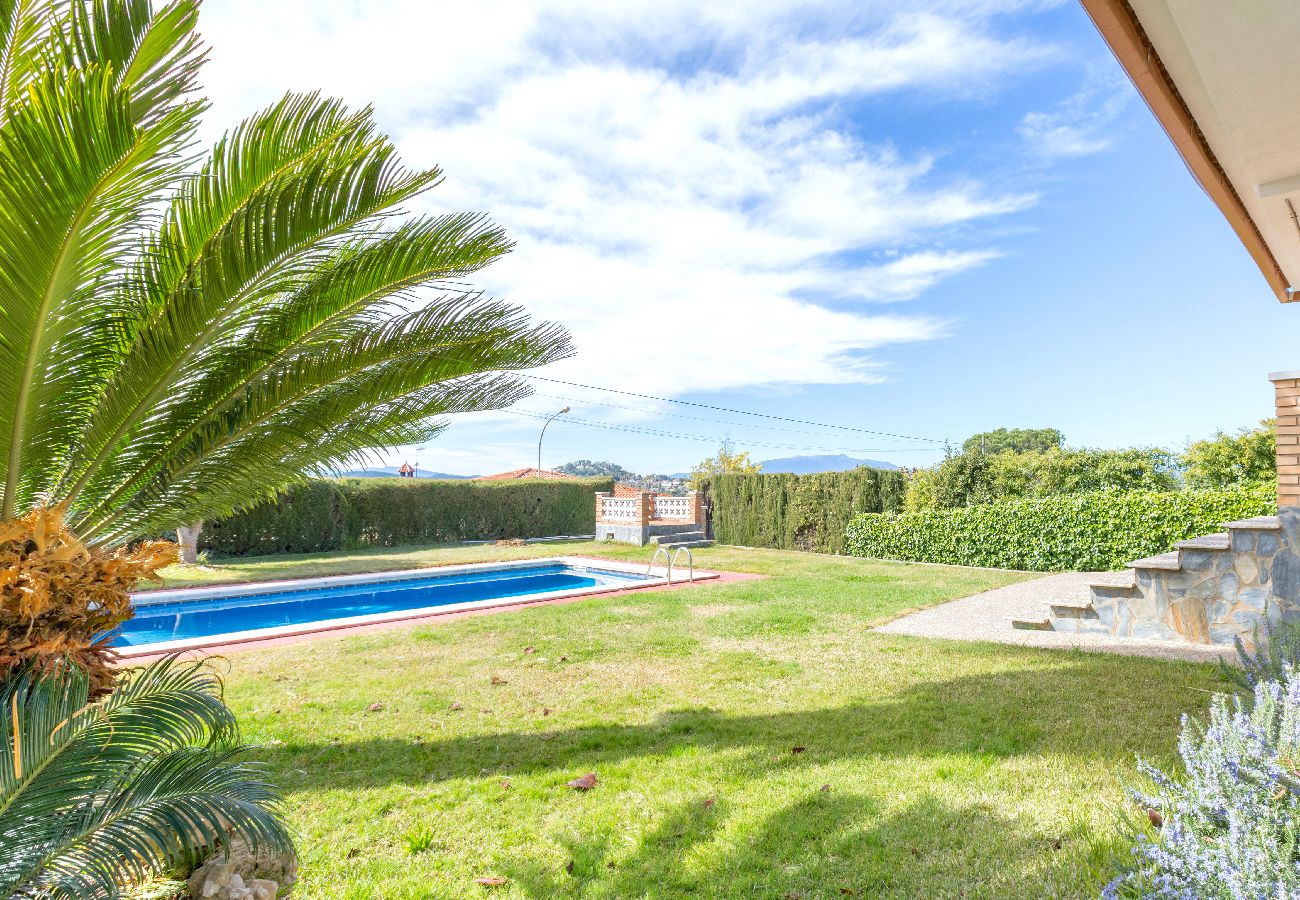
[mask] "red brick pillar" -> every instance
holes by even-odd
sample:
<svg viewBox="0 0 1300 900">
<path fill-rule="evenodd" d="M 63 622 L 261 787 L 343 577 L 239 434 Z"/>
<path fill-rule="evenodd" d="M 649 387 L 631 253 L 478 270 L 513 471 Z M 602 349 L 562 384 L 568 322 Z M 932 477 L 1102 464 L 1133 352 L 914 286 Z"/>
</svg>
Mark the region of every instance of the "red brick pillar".
<svg viewBox="0 0 1300 900">
<path fill-rule="evenodd" d="M 703 496 L 700 492 L 694 491 L 689 491 L 687 495 L 691 501 L 691 514 L 693 523 L 699 525 L 705 525 L 704 504 Z"/>
<path fill-rule="evenodd" d="M 643 529 L 647 527 L 653 517 L 654 509 L 654 493 L 643 491 L 638 493 L 637 499 L 638 507 L 638 521 Z"/>
<path fill-rule="evenodd" d="M 1274 373 L 1269 376 L 1275 387 L 1277 426 L 1277 483 L 1279 508 L 1288 507 L 1300 507 L 1300 370 L 1287 372 Z"/>
<path fill-rule="evenodd" d="M 608 492 L 595 492 L 595 522 L 601 522 L 603 514 L 603 503 L 604 499 L 612 495 Z"/>
</svg>

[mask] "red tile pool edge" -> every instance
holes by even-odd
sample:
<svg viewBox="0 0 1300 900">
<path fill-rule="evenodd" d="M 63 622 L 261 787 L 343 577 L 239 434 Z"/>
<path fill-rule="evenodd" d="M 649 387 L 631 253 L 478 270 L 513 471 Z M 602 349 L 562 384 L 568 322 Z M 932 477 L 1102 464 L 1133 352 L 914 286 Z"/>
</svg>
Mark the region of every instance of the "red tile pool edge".
<svg viewBox="0 0 1300 900">
<path fill-rule="evenodd" d="M 297 634 L 246 639 L 232 643 L 216 644 L 182 651 L 182 655 L 225 655 L 232 652 L 273 647 L 317 639 L 327 636 L 347 637 L 356 634 L 375 632 L 424 624 L 434 624 L 466 617 L 487 615 L 538 606 L 563 605 L 591 599 L 632 593 L 682 589 L 704 585 L 763 579 L 765 575 L 711 570 L 717 576 L 704 581 L 622 587 L 575 596 L 534 600 L 505 600 L 499 604 L 472 609 L 440 613 L 429 613 L 385 622 L 356 625 L 331 626 L 326 622 L 319 628 Z M 120 667 L 129 667 L 153 661 L 167 654 L 148 654 L 119 658 L 114 663 Z M 607 562 L 602 558 L 582 556 L 594 562 Z M 429 567 L 432 572 L 439 567 Z"/>
</svg>

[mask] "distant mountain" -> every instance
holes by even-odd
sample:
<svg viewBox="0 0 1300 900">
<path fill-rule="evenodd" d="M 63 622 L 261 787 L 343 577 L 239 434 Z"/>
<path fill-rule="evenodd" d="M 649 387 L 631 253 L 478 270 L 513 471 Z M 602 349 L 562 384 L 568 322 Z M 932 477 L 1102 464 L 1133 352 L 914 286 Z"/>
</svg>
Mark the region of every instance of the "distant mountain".
<svg viewBox="0 0 1300 900">
<path fill-rule="evenodd" d="M 867 459 L 854 459 L 842 454 L 834 455 L 799 456 L 761 461 L 762 473 L 781 473 L 804 474 L 849 470 L 861 466 L 887 470 L 897 469 L 899 467 L 889 462 Z"/>
<path fill-rule="evenodd" d="M 379 478 L 398 477 L 398 466 L 386 466 L 385 467 L 371 468 L 345 471 L 338 473 L 340 477 L 359 478 Z M 462 480 L 471 478 L 476 476 L 469 476 L 435 472 L 422 469 L 418 469 L 416 473 L 417 478 Z"/>
</svg>

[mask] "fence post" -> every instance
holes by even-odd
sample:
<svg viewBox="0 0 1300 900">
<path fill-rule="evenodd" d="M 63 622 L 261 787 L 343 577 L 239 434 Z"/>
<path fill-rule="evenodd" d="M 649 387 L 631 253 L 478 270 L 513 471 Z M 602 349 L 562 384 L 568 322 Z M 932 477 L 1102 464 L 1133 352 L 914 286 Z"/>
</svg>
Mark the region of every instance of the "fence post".
<svg viewBox="0 0 1300 900">
<path fill-rule="evenodd" d="M 640 491 L 637 498 L 638 507 L 638 522 L 640 529 L 642 547 L 648 542 L 650 529 L 650 522 L 653 517 L 654 509 L 654 495 L 647 491 Z"/>
<path fill-rule="evenodd" d="M 691 518 L 692 523 L 703 526 L 705 524 L 704 505 L 703 495 L 697 491 L 689 491 L 687 495 L 690 498 Z"/>
</svg>

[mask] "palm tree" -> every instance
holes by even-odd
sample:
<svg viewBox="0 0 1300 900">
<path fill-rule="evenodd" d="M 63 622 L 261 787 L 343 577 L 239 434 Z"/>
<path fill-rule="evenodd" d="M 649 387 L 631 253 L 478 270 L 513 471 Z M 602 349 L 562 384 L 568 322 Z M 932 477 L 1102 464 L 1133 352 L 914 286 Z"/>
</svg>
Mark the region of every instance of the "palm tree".
<svg viewBox="0 0 1300 900">
<path fill-rule="evenodd" d="M 440 182 L 439 169 L 407 169 L 369 111 L 312 94 L 291 94 L 236 126 L 200 159 L 189 153 L 205 103 L 194 95 L 204 53 L 196 32 L 197 0 L 175 0 L 154 11 L 147 0 L 0 0 L 0 521 L 45 502 L 64 503 L 71 528 L 93 546 L 112 545 L 244 509 L 326 465 L 356 462 L 370 449 L 425 442 L 444 426 L 443 414 L 503 407 L 528 393 L 515 372 L 569 355 L 568 334 L 555 324 L 531 324 L 520 308 L 483 298 L 462 281 L 512 248 L 503 231 L 478 214 L 406 215 L 401 207 Z"/>
<path fill-rule="evenodd" d="M 33 669 L 0 683 L 0 854 L 0 896 L 69 897 L 93 900 L 120 896 L 121 887 L 190 860 L 195 848 L 212 848 L 231 829 L 257 846 L 286 850 L 290 841 L 277 817 L 278 799 L 255 765 L 242 761 L 235 720 L 220 698 L 218 681 L 204 664 L 167 658 L 124 678 L 115 693 L 98 703 L 87 703 L 89 681 L 80 666 L 64 665 L 42 674 Z"/>
</svg>

